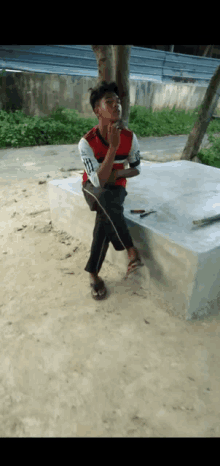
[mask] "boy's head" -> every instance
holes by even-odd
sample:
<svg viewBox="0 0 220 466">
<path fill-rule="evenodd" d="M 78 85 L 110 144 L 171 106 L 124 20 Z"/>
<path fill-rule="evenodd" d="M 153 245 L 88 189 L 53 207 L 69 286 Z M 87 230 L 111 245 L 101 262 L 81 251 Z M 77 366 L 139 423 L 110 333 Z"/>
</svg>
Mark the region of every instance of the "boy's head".
<svg viewBox="0 0 220 466">
<path fill-rule="evenodd" d="M 88 89 L 91 90 L 90 103 L 97 118 L 99 119 L 101 118 L 107 125 L 111 121 L 116 121 L 120 119 L 121 115 L 121 102 L 119 96 L 118 88 L 115 82 L 108 83 L 105 81 L 100 82 L 95 88 Z"/>
</svg>

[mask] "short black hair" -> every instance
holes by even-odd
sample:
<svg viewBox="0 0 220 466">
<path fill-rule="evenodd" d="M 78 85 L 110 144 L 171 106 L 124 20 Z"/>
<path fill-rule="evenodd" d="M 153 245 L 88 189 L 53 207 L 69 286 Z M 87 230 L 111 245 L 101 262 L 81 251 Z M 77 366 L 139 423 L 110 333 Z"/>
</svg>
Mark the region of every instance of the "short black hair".
<svg viewBox="0 0 220 466">
<path fill-rule="evenodd" d="M 102 99 L 106 92 L 111 92 L 115 93 L 119 98 L 119 92 L 117 84 L 114 82 L 107 83 L 107 81 L 101 81 L 103 82 L 97 84 L 97 86 L 93 88 L 89 88 L 90 91 L 91 89 L 90 102 L 90 103 L 94 111 L 96 103 L 98 100 Z"/>
</svg>

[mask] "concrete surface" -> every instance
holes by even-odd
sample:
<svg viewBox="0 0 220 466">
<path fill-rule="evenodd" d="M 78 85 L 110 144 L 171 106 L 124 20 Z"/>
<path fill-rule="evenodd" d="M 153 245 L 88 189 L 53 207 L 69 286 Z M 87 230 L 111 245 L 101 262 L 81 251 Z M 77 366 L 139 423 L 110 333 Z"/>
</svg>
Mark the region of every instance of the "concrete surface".
<svg viewBox="0 0 220 466">
<path fill-rule="evenodd" d="M 130 179 L 127 188 L 128 195 L 124 203 L 124 214 L 135 245 L 139 250 L 145 265 L 140 273 L 145 287 L 156 286 L 159 292 L 171 305 L 175 305 L 175 312 L 182 318 L 189 320 L 217 312 L 218 300 L 220 296 L 220 235 L 218 222 L 201 227 L 193 225 L 191 221 L 220 214 L 219 193 L 219 169 L 185 161 L 176 161 L 163 164 L 142 165 L 142 175 Z M 63 180 L 56 180 L 49 182 L 48 187 L 52 222 L 57 228 L 62 229 L 87 244 L 92 241 L 92 235 L 96 213 L 90 211 L 82 193 L 81 176 Z M 112 264 L 116 264 L 125 271 L 127 262 L 127 251 L 117 252 L 111 243 L 106 257 Z M 156 210 L 157 212 L 142 219 L 137 215 L 130 214 L 130 209 Z"/>
<path fill-rule="evenodd" d="M 69 145 L 37 146 L 17 149 L 13 148 L 5 149 L 0 149 L 0 159 L 1 185 L 10 184 L 12 181 L 30 179 L 36 180 L 40 178 L 43 180 L 51 178 L 60 180 L 64 178 L 68 178 L 74 174 L 82 174 L 84 168 L 78 152 L 78 144 Z M 158 161 L 166 162 L 172 160 L 177 160 L 180 158 L 188 136 L 182 135 L 180 136 L 168 136 L 162 137 L 138 138 L 141 152 L 142 163 L 150 166 Z M 206 134 L 201 146 L 205 148 L 208 144 L 208 138 Z M 127 183 L 128 191 L 134 180 L 128 178 Z M 0 204 L 2 206 L 5 202 L 5 198 Z"/>
</svg>

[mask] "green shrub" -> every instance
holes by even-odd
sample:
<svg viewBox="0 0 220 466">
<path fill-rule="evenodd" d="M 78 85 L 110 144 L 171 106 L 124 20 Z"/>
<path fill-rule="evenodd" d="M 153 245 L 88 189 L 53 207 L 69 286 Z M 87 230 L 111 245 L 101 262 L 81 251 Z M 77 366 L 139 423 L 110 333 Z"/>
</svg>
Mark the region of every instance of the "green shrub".
<svg viewBox="0 0 220 466">
<path fill-rule="evenodd" d="M 198 156 L 203 164 L 211 166 L 218 168 L 220 168 L 220 137 L 216 138 L 211 134 L 210 134 L 208 139 L 210 143 L 213 143 L 213 146 L 211 148 L 201 149 L 199 153 L 198 152 Z"/>
<path fill-rule="evenodd" d="M 79 118 L 77 110 L 71 110 L 60 107 L 49 116 L 47 117 L 32 117 L 26 116 L 21 110 L 8 113 L 3 110 L 0 111 L 0 119 L 1 123 L 0 128 L 0 148 L 15 147 L 25 147 L 39 145 L 73 144 L 79 142 L 79 139 L 97 123 L 97 120 L 92 118 Z"/>
<path fill-rule="evenodd" d="M 0 110 L 0 148 L 15 147 L 24 147 L 40 145 L 44 145 L 75 144 L 79 142 L 80 138 L 99 122 L 96 118 L 86 118 L 80 117 L 79 113 L 75 110 L 67 109 L 64 107 L 59 107 L 48 116 L 44 117 L 33 117 L 27 116 L 20 110 L 8 113 L 4 110 Z M 188 111 L 176 109 L 175 105 L 172 109 L 165 108 L 160 111 L 152 111 L 152 107 L 148 109 L 143 106 L 131 106 L 130 111 L 129 122 L 128 126 L 138 137 L 159 136 L 189 134 L 193 127 L 198 115 L 201 105 L 195 109 Z M 198 155 L 202 163 L 220 168 L 219 163 L 220 153 L 219 140 L 214 139 L 212 149 L 202 149 Z M 220 121 L 214 119 L 207 128 L 207 132 L 210 143 L 213 133 L 220 133 Z"/>
<path fill-rule="evenodd" d="M 151 108 L 148 109 L 141 106 L 134 106 L 130 108 L 129 124 L 129 128 L 136 133 L 137 136 L 155 136 L 178 135 L 189 134 L 193 127 L 197 118 L 200 106 L 192 111 L 176 110 L 175 106 L 171 109 L 165 108 L 160 111 L 155 111 L 153 112 Z M 207 133 L 220 131 L 220 122 L 214 120 L 209 125 Z"/>
</svg>

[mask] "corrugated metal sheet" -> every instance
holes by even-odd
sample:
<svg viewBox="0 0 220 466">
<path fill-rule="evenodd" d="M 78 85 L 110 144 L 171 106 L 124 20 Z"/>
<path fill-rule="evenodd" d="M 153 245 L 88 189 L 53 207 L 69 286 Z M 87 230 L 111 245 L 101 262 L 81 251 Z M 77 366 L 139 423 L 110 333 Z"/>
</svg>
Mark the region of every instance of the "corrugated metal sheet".
<svg viewBox="0 0 220 466">
<path fill-rule="evenodd" d="M 0 67 L 9 70 L 25 71 L 43 73 L 80 76 L 97 77 L 98 73 L 96 59 L 93 51 L 90 45 L 0 45 Z M 145 80 L 154 80 L 158 82 L 167 82 L 184 80 L 207 85 L 216 69 L 220 64 L 220 60 L 211 58 L 180 54 L 132 46 L 130 60 L 130 79 Z"/>
</svg>

